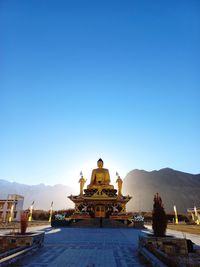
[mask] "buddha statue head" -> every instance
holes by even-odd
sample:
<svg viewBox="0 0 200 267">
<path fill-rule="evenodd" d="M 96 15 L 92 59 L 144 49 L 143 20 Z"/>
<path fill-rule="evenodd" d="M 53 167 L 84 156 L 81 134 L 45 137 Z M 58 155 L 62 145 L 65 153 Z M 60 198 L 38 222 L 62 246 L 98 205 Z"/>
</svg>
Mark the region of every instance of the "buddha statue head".
<svg viewBox="0 0 200 267">
<path fill-rule="evenodd" d="M 99 168 L 103 168 L 103 160 L 100 158 L 97 162 L 98 169 Z"/>
</svg>

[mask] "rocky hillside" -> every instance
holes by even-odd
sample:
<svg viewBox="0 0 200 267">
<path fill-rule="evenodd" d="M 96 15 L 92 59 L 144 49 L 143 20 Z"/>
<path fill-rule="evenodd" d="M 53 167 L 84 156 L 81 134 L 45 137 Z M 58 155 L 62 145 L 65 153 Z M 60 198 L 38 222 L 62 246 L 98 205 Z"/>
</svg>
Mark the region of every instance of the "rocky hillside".
<svg viewBox="0 0 200 267">
<path fill-rule="evenodd" d="M 173 206 L 176 205 L 179 212 L 186 212 L 187 208 L 192 207 L 195 205 L 200 206 L 200 174 L 195 175 L 174 170 L 169 168 L 165 168 L 158 171 L 153 171 L 149 172 L 142 170 L 133 170 L 128 173 L 124 180 L 123 187 L 123 193 L 133 196 L 133 198 L 127 206 L 128 210 L 138 211 L 151 211 L 153 206 L 153 198 L 154 194 L 158 192 L 161 196 L 163 200 L 164 206 L 167 212 L 173 211 Z"/>
</svg>

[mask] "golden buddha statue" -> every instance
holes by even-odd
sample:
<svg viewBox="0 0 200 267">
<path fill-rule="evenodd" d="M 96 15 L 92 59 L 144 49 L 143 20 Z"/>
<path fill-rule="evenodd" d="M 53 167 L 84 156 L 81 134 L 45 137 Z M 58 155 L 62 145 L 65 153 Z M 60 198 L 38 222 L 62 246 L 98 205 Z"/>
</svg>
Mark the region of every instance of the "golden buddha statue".
<svg viewBox="0 0 200 267">
<path fill-rule="evenodd" d="M 87 189 L 114 189 L 114 186 L 112 185 L 110 185 L 110 177 L 108 169 L 103 168 L 103 160 L 101 159 L 99 159 L 97 163 L 98 168 L 97 169 L 93 169 L 91 177 L 91 181 L 89 185 L 88 184 Z"/>
<path fill-rule="evenodd" d="M 123 181 L 117 172 L 116 175 L 117 176 L 119 177 L 117 178 L 116 182 L 118 185 L 118 195 L 121 196 L 122 194 L 122 187 Z"/>
<path fill-rule="evenodd" d="M 82 172 L 80 173 L 81 177 L 79 181 L 80 185 L 80 195 L 83 195 L 83 189 L 86 181 L 83 176 Z"/>
</svg>

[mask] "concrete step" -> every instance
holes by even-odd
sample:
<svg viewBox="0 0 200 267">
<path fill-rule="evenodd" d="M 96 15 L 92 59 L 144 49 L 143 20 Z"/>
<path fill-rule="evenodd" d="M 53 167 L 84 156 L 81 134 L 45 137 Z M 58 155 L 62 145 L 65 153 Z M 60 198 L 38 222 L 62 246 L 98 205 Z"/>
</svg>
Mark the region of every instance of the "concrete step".
<svg viewBox="0 0 200 267">
<path fill-rule="evenodd" d="M 127 225 L 120 221 L 113 220 L 109 219 L 102 219 L 102 225 L 99 218 L 90 218 L 92 219 L 87 219 L 74 222 L 71 222 L 70 226 L 72 227 L 76 227 L 85 228 L 83 227 L 90 228 L 96 228 L 100 227 L 107 228 L 127 228 Z"/>
</svg>

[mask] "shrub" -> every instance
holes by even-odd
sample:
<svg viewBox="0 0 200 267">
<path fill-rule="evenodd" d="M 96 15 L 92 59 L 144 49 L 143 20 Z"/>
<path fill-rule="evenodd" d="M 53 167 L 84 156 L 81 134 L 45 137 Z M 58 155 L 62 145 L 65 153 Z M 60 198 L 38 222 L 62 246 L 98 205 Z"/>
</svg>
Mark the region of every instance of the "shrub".
<svg viewBox="0 0 200 267">
<path fill-rule="evenodd" d="M 158 193 L 154 196 L 154 202 L 152 216 L 152 226 L 154 233 L 154 234 L 156 237 L 160 237 L 165 236 L 165 234 L 167 226 L 167 219 L 166 215 L 162 202 L 162 200 Z"/>
<path fill-rule="evenodd" d="M 39 210 L 33 210 L 33 216 L 32 214 L 33 220 L 42 220 L 47 221 L 49 218 L 49 211 Z"/>
<path fill-rule="evenodd" d="M 20 225 L 21 233 L 22 235 L 26 233 L 27 228 L 28 224 L 28 216 L 26 212 L 22 212 L 20 218 Z"/>
<path fill-rule="evenodd" d="M 54 212 L 54 216 L 56 214 L 61 214 L 66 216 L 64 217 L 70 217 L 72 215 L 74 215 L 72 214 L 76 211 L 73 209 L 62 209 L 64 210 L 59 210 Z"/>
<path fill-rule="evenodd" d="M 33 210 L 33 212 L 32 216 L 33 220 L 41 220 L 48 221 L 49 219 L 50 211 L 40 210 Z M 55 214 L 61 214 L 66 216 L 64 217 L 69 217 L 73 214 L 75 210 L 73 209 L 62 209 L 64 210 L 53 211 L 52 217 L 54 220 Z"/>
</svg>

